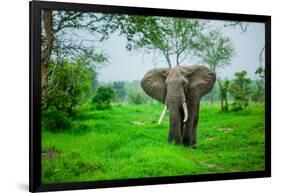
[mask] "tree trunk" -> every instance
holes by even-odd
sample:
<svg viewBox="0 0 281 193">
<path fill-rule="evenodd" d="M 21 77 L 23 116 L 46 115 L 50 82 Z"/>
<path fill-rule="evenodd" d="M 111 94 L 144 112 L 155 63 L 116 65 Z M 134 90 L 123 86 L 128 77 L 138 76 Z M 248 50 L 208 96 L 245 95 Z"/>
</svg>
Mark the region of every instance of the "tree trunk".
<svg viewBox="0 0 281 193">
<path fill-rule="evenodd" d="M 172 67 L 170 59 L 169 54 L 164 51 L 163 52 L 163 53 L 165 57 L 168 64 L 169 68 L 173 68 Z"/>
<path fill-rule="evenodd" d="M 43 10 L 43 23 L 45 34 L 45 40 L 43 45 L 43 49 L 41 55 L 41 88 L 42 94 L 47 81 L 47 66 L 49 62 L 53 45 L 54 39 L 53 29 L 52 24 L 52 11 L 50 10 Z"/>
<path fill-rule="evenodd" d="M 177 52 L 176 58 L 177 66 L 178 66 L 180 62 L 179 61 L 179 54 Z"/>
</svg>

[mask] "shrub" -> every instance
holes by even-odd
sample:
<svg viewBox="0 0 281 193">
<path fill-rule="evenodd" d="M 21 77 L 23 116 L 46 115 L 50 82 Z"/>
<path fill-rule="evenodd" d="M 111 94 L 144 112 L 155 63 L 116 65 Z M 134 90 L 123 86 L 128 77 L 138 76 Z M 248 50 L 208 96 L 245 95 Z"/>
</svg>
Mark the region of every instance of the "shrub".
<svg viewBox="0 0 281 193">
<path fill-rule="evenodd" d="M 109 87 L 105 86 L 102 86 L 98 88 L 97 91 L 94 96 L 92 101 L 97 110 L 102 110 L 111 108 L 111 102 L 115 95 L 114 91 Z"/>
<path fill-rule="evenodd" d="M 47 130 L 53 132 L 58 132 L 68 130 L 71 126 L 71 122 L 66 113 L 59 111 L 54 107 L 49 107 L 47 110 L 43 111 L 42 115 L 42 126 Z"/>
</svg>

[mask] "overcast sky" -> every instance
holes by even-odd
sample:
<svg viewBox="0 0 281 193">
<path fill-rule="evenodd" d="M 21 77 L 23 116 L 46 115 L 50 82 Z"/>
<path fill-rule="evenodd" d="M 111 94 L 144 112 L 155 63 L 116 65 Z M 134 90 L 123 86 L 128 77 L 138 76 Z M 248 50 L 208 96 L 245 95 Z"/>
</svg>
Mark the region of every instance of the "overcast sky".
<svg viewBox="0 0 281 193">
<path fill-rule="evenodd" d="M 156 64 L 154 63 L 152 54 L 144 54 L 144 50 L 132 51 L 130 52 L 126 50 L 126 39 L 116 34 L 113 34 L 108 41 L 104 41 L 102 48 L 109 57 L 109 61 L 108 65 L 101 68 L 98 72 L 98 80 L 104 82 L 135 80 L 140 80 L 147 71 L 155 67 L 168 67 L 165 60 Z M 222 29 L 223 35 L 231 38 L 234 46 L 235 54 L 232 58 L 230 65 L 223 68 L 219 68 L 216 75 L 222 78 L 227 77 L 231 79 L 236 71 L 246 70 L 251 78 L 255 78 L 255 71 L 259 65 L 259 54 L 265 43 L 265 29 L 263 23 L 248 23 L 247 31 L 241 32 L 241 28 L 226 27 Z M 184 62 L 184 65 L 190 65 L 198 62 L 190 59 Z M 222 21 L 214 21 L 211 23 L 215 26 L 223 25 Z"/>
</svg>

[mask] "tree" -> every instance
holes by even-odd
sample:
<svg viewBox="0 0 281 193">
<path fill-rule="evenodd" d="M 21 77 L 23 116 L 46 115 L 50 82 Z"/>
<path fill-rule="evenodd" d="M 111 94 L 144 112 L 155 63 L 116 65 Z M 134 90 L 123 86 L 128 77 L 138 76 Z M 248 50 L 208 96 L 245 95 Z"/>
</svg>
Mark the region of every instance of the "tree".
<svg viewBox="0 0 281 193">
<path fill-rule="evenodd" d="M 211 31 L 206 34 L 200 34 L 199 42 L 196 43 L 195 50 L 195 55 L 205 64 L 209 65 L 210 69 L 216 72 L 217 67 L 221 67 L 230 64 L 231 58 L 233 55 L 234 50 L 231 39 L 227 37 L 224 37 L 219 31 L 215 30 Z"/>
<path fill-rule="evenodd" d="M 227 79 L 223 81 L 222 80 L 218 80 L 218 83 L 220 91 L 221 106 L 221 110 L 224 112 L 227 112 L 229 110 L 228 105 L 227 95 L 229 91 L 229 89 L 230 81 Z"/>
<path fill-rule="evenodd" d="M 251 92 L 249 85 L 251 83 L 251 79 L 247 77 L 247 72 L 243 70 L 243 71 L 235 73 L 235 78 L 232 82 L 230 86 L 230 92 L 233 97 L 232 110 L 235 111 L 239 111 L 244 109 L 248 106 L 249 102 L 249 99 Z"/>
<path fill-rule="evenodd" d="M 92 100 L 93 103 L 98 110 L 102 110 L 111 108 L 111 102 L 114 97 L 115 97 L 115 93 L 114 92 L 110 87 L 106 86 L 102 86 L 98 88 L 97 91 L 94 96 Z"/>
<path fill-rule="evenodd" d="M 232 42 L 229 37 L 224 37 L 218 30 L 214 30 L 206 33 L 207 34 L 201 33 L 197 43 L 194 44 L 194 54 L 200 59 L 202 63 L 207 64 L 212 71 L 216 72 L 217 68 L 230 64 L 231 59 L 234 53 L 234 49 L 232 43 Z M 212 104 L 213 99 L 214 91 L 212 90 L 209 96 L 211 97 L 209 99 Z"/>
<path fill-rule="evenodd" d="M 72 59 L 73 61 L 73 55 L 76 58 L 84 54 L 92 57 L 94 61 L 98 62 L 98 59 L 93 58 L 103 56 L 103 52 L 98 54 L 97 53 L 92 44 L 97 41 L 101 41 L 107 38 L 110 28 L 106 23 L 111 19 L 111 15 L 94 13 L 84 12 L 66 11 L 62 11 L 42 10 L 42 33 L 41 40 L 42 44 L 41 65 L 41 87 L 42 93 L 44 93 L 44 89 L 47 84 L 47 69 L 52 57 L 58 63 L 62 64 L 65 60 L 65 58 Z M 86 40 L 79 38 L 75 30 L 79 30 L 80 29 L 84 29 L 90 33 L 94 37 L 90 40 Z M 78 37 L 75 39 L 72 37 Z"/>
<path fill-rule="evenodd" d="M 43 41 L 42 45 L 41 62 L 41 89 L 43 92 L 43 89 L 46 83 L 47 79 L 47 66 L 49 62 L 53 46 L 54 38 L 53 26 L 52 17 L 52 11 L 50 10 L 43 10 L 42 13 L 42 18 L 45 35 L 46 36 L 42 39 Z"/>
<path fill-rule="evenodd" d="M 192 48 L 193 42 L 194 40 L 202 29 L 202 22 L 199 22 L 199 20 L 191 19 L 175 18 L 153 17 L 135 16 L 133 17 L 129 16 L 121 20 L 121 33 L 126 35 L 128 41 L 127 48 L 129 51 L 133 48 L 137 49 L 144 48 L 148 52 L 154 52 L 156 55 L 159 54 L 165 59 L 169 67 L 172 68 L 173 64 L 180 65 L 186 59 Z"/>
</svg>

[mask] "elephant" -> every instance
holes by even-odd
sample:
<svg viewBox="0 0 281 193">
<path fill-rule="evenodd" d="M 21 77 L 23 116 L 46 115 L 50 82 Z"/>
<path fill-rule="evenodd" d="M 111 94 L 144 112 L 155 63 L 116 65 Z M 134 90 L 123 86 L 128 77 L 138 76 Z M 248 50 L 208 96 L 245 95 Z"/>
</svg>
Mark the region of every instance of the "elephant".
<svg viewBox="0 0 281 193">
<path fill-rule="evenodd" d="M 168 142 L 191 147 L 196 148 L 196 132 L 199 119 L 199 110 L 201 97 L 202 97 L 211 91 L 216 81 L 216 73 L 212 71 L 208 68 L 202 65 L 183 66 L 179 65 L 173 68 L 156 68 L 151 70 L 146 73 L 140 83 L 142 88 L 147 95 L 159 101 L 165 105 L 164 110 L 160 118 L 160 123 L 168 107 L 169 113 L 169 127 Z"/>
</svg>

